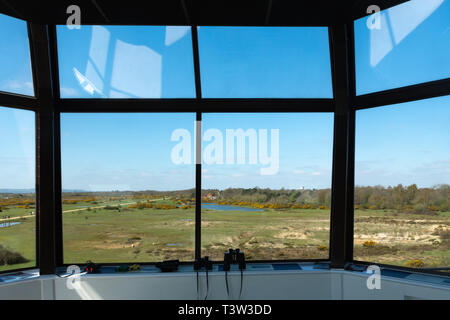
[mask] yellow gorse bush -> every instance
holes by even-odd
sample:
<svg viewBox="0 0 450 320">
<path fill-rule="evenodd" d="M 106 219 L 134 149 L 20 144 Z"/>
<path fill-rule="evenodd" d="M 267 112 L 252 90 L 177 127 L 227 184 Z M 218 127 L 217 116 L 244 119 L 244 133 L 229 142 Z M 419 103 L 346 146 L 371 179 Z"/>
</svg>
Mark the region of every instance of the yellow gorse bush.
<svg viewBox="0 0 450 320">
<path fill-rule="evenodd" d="M 425 263 L 423 263 L 425 262 L 419 259 L 412 259 L 414 260 L 410 260 L 406 262 L 405 266 L 414 268 L 418 268 L 423 267 Z"/>
<path fill-rule="evenodd" d="M 366 240 L 363 244 L 364 247 L 369 248 L 374 247 L 376 244 L 376 242 L 371 240 L 367 241 Z"/>
</svg>

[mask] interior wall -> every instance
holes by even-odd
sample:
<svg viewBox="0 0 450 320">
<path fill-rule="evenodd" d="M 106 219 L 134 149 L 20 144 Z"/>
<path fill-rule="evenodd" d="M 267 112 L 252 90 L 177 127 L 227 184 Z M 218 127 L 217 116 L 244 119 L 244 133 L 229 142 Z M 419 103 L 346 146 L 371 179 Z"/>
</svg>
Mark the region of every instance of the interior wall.
<svg viewBox="0 0 450 320">
<path fill-rule="evenodd" d="M 366 285 L 367 279 L 367 275 L 347 272 L 343 274 L 343 281 L 344 285 L 342 289 L 342 300 L 407 300 L 411 299 L 430 300 L 450 300 L 450 284 L 447 288 L 440 286 L 435 286 L 428 284 L 421 284 L 418 282 L 406 280 L 383 277 L 381 278 L 380 289 L 368 290 Z"/>
<path fill-rule="evenodd" d="M 55 295 L 57 299 L 79 299 L 89 296 L 93 298 L 112 299 L 172 299 L 189 300 L 204 299 L 206 295 L 206 274 L 202 271 L 199 275 L 199 294 L 197 298 L 197 278 L 195 273 L 175 274 L 166 275 L 160 274 L 151 276 L 139 275 L 93 276 L 86 281 L 80 281 L 80 290 L 68 290 L 64 279 L 55 279 Z M 327 299 L 338 298 L 333 295 L 341 293 L 337 285 L 332 291 L 332 274 L 328 272 L 300 274 L 285 273 L 275 274 L 248 274 L 244 273 L 241 299 L 252 299 L 256 300 L 273 299 Z M 241 276 L 239 272 L 228 273 L 228 280 L 230 297 L 228 297 L 226 289 L 225 276 L 223 272 L 208 273 L 209 290 L 207 299 L 239 299 Z"/>
<path fill-rule="evenodd" d="M 42 296 L 41 288 L 42 288 L 41 282 L 38 278 L 34 280 L 23 281 L 17 282 L 0 284 L 0 300 L 18 300 L 16 299 L 25 300 L 41 300 Z"/>
<path fill-rule="evenodd" d="M 406 280 L 387 277 L 381 277 L 381 289 L 368 290 L 366 284 L 368 275 L 344 271 L 335 270 L 331 271 L 263 273 L 244 273 L 242 294 L 241 299 L 266 300 L 336 300 L 365 299 L 369 300 L 384 299 L 402 300 L 407 299 L 441 299 L 450 300 L 450 286 L 446 287 Z M 201 272 L 199 278 L 199 296 L 197 296 L 196 273 L 155 274 L 91 275 L 81 277 L 80 286 L 76 289 L 68 289 L 67 284 L 67 278 L 60 278 L 56 276 L 43 276 L 37 279 L 12 283 L 0 284 L 0 300 L 20 299 L 29 300 L 53 300 L 112 299 L 127 299 L 140 300 L 157 299 L 204 300 L 206 293 L 206 280 L 205 273 Z M 214 272 L 209 275 L 209 287 L 208 300 L 221 299 L 239 299 L 240 281 L 240 272 L 232 272 L 228 274 L 230 297 L 227 296 L 224 272 Z"/>
</svg>

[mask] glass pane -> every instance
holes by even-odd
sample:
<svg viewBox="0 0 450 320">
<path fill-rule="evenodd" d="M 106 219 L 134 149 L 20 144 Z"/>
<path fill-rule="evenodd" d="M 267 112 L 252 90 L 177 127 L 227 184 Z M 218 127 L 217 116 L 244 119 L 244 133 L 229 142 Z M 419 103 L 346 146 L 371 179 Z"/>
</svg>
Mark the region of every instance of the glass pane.
<svg viewBox="0 0 450 320">
<path fill-rule="evenodd" d="M 189 158 L 185 161 L 178 161 L 177 144 L 189 145 L 193 136 L 195 114 L 61 114 L 63 210 L 64 263 L 83 263 L 89 260 L 100 263 L 113 262 L 154 262 L 169 259 L 194 261 L 195 177 L 195 166 L 188 153 L 180 155 Z"/>
<path fill-rule="evenodd" d="M 299 114 L 266 114 L 203 114 L 202 218 L 202 255 L 207 255 L 216 260 L 223 260 L 225 251 L 231 248 L 240 248 L 249 260 L 318 259 L 328 259 L 330 216 L 330 198 L 333 131 L 333 115 L 321 113 Z"/>
<path fill-rule="evenodd" d="M 325 27 L 199 27 L 199 46 L 202 92 L 203 97 L 210 98 L 332 98 L 332 91 L 328 31 Z"/>
<path fill-rule="evenodd" d="M 190 27 L 175 26 L 83 26 L 79 29 L 69 29 L 65 26 L 57 26 L 60 85 L 60 93 L 63 98 L 195 98 L 195 87 Z"/>
<path fill-rule="evenodd" d="M 448 124 L 450 117 L 450 96 L 358 111 L 356 127 L 355 217 L 354 258 L 360 260 L 410 267 L 450 267 L 450 128 Z"/>
<path fill-rule="evenodd" d="M 371 16 L 355 21 L 356 86 L 358 95 L 436 80 L 450 77 L 450 1 L 438 0 L 412 0 L 405 3 L 383 11 L 376 16 Z"/>
<path fill-rule="evenodd" d="M 35 112 L 0 107 L 0 136 L 4 137 L 0 141 L 0 271 L 31 267 L 36 266 L 36 235 L 35 170 Z"/>
<path fill-rule="evenodd" d="M 0 91 L 33 96 L 34 95 L 29 42 L 26 22 L 0 13 Z"/>
</svg>

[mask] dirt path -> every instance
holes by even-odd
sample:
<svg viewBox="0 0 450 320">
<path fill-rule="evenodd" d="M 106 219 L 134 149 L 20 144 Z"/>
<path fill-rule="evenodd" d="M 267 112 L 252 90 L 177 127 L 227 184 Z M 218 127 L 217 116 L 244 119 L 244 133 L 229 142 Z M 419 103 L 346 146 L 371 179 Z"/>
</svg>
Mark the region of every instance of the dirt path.
<svg viewBox="0 0 450 320">
<path fill-rule="evenodd" d="M 13 217 L 4 219 L 0 219 L 0 222 L 5 221 L 17 220 L 23 218 L 28 218 L 35 217 L 34 213 L 33 215 L 29 215 L 21 216 Z"/>
<path fill-rule="evenodd" d="M 104 208 L 108 206 L 114 206 L 112 205 L 105 205 L 103 206 L 91 207 L 76 209 L 69 210 L 63 211 L 63 213 L 67 213 L 71 212 L 82 211 L 89 209 L 99 209 Z M 116 205 L 121 206 L 135 204 L 138 202 L 129 202 L 131 203 L 118 204 Z M 164 200 L 166 199 L 153 199 L 151 200 L 147 200 L 151 202 L 155 201 Z"/>
<path fill-rule="evenodd" d="M 67 213 L 71 212 L 82 211 L 89 209 L 100 209 L 106 207 L 110 205 L 103 205 L 105 206 L 89 207 L 69 210 L 63 211 L 63 213 Z M 19 216 L 3 219 L 0 219 L 0 222 L 5 221 L 17 220 L 22 218 L 26 218 L 35 217 L 34 213 L 33 215 L 29 215 Z M 138 202 L 131 202 L 129 203 L 117 204 L 120 206 L 135 204 Z M 148 201 L 154 202 L 152 201 L 167 200 L 163 198 L 161 199 L 154 199 Z"/>
<path fill-rule="evenodd" d="M 63 211 L 63 213 L 67 213 L 71 212 L 82 211 L 90 209 L 99 209 L 104 208 L 111 205 L 104 205 L 106 206 L 89 207 L 77 209 L 75 209 Z M 133 202 L 129 202 L 131 203 L 118 204 L 119 206 L 135 204 Z"/>
</svg>

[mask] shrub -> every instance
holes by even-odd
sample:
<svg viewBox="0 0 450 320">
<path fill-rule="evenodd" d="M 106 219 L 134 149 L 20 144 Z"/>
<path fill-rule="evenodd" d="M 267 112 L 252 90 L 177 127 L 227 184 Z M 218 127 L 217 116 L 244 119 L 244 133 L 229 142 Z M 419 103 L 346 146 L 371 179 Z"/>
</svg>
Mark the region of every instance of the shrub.
<svg viewBox="0 0 450 320">
<path fill-rule="evenodd" d="M 327 251 L 328 250 L 328 246 L 324 245 L 319 245 L 318 248 L 319 251 Z"/>
<path fill-rule="evenodd" d="M 65 204 L 77 204 L 78 202 L 77 200 L 73 200 L 65 199 L 67 200 L 63 200 L 62 203 Z"/>
<path fill-rule="evenodd" d="M 410 260 L 406 262 L 405 266 L 413 268 L 418 268 L 423 267 L 425 263 L 422 260 L 418 259 L 412 259 L 414 260 Z"/>
<path fill-rule="evenodd" d="M 363 244 L 364 247 L 369 248 L 375 247 L 376 243 L 375 241 L 369 240 L 370 241 L 365 241 Z"/>
<path fill-rule="evenodd" d="M 104 207 L 104 210 L 118 210 L 121 208 L 118 206 L 110 206 L 108 205 Z"/>
<path fill-rule="evenodd" d="M 450 230 L 444 230 L 440 232 L 439 235 L 442 240 L 450 240 Z"/>
<path fill-rule="evenodd" d="M 425 213 L 427 210 L 425 206 L 423 204 L 419 203 L 414 206 L 414 213 Z"/>
<path fill-rule="evenodd" d="M 436 211 L 430 210 L 431 209 L 427 207 L 422 204 L 419 203 L 414 206 L 414 208 L 409 210 L 409 213 L 412 209 L 412 214 L 413 213 L 426 215 L 430 215 L 435 216 L 439 214 Z"/>
<path fill-rule="evenodd" d="M 16 252 L 3 248 L 0 244 L 0 265 L 9 265 L 23 263 L 28 262 L 28 260 L 26 259 L 20 254 Z"/>
</svg>

